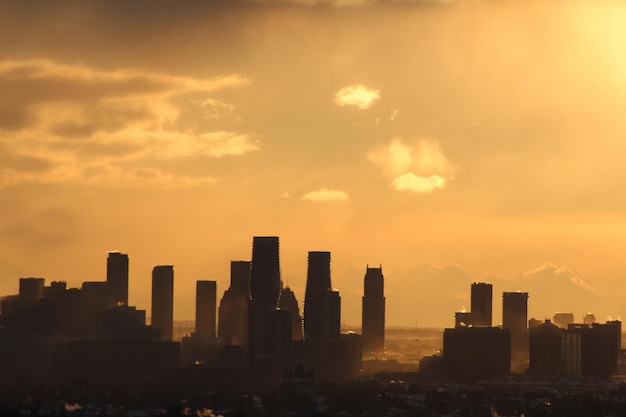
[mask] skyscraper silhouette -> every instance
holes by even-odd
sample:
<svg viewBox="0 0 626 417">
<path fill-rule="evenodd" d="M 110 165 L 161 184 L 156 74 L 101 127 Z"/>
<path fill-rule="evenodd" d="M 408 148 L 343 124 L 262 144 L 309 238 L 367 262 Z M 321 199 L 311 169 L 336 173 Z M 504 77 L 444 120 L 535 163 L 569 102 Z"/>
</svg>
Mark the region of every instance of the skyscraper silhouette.
<svg viewBox="0 0 626 417">
<path fill-rule="evenodd" d="M 153 268 L 152 277 L 152 299 L 151 326 L 160 331 L 160 340 L 165 341 L 171 341 L 173 338 L 173 295 L 174 275 L 173 266 L 169 265 L 160 265 Z"/>
<path fill-rule="evenodd" d="M 276 335 L 274 323 L 278 318 L 285 319 L 284 314 L 276 314 L 280 291 L 280 275 L 279 242 L 278 237 L 254 237 L 253 242 L 251 267 L 250 272 L 250 295 L 248 321 L 248 361 L 250 369 L 254 369 L 261 363 L 273 362 L 280 359 L 273 357 L 275 346 L 282 345 L 273 337 Z"/>
<path fill-rule="evenodd" d="M 471 285 L 471 311 L 474 315 L 472 324 L 475 326 L 492 326 L 492 285 L 487 283 L 476 283 L 476 282 Z"/>
<path fill-rule="evenodd" d="M 222 344 L 227 345 L 246 345 L 248 328 L 247 327 L 249 295 L 249 288 L 250 266 L 251 262 L 247 261 L 231 261 L 231 276 L 230 287 L 225 291 L 220 303 L 218 319 L 218 335 Z"/>
<path fill-rule="evenodd" d="M 513 370 L 524 370 L 528 361 L 529 348 L 528 327 L 528 293 L 524 292 L 503 292 L 503 329 L 508 329 L 511 334 L 511 365 Z"/>
<path fill-rule="evenodd" d="M 211 338 L 215 338 L 216 334 L 216 281 L 197 281 L 196 288 L 196 332 L 204 334 Z"/>
<path fill-rule="evenodd" d="M 107 282 L 109 286 L 111 294 L 111 301 L 113 304 L 128 305 L 128 290 L 129 262 L 128 255 L 115 251 L 108 253 L 107 262 Z"/>
<path fill-rule="evenodd" d="M 305 340 L 313 342 L 317 342 L 327 340 L 338 340 L 340 332 L 340 300 L 339 293 L 331 288 L 331 279 L 330 264 L 331 256 L 330 252 L 309 252 L 308 257 L 308 263 L 307 280 L 305 293 L 304 316 L 304 322 Z"/>
<path fill-rule="evenodd" d="M 250 274 L 250 299 L 253 304 L 275 309 L 277 307 L 280 291 L 280 281 L 279 241 L 278 237 L 253 237 L 252 260 Z"/>
<path fill-rule="evenodd" d="M 289 287 L 285 287 L 281 292 L 279 303 L 279 310 L 286 310 L 290 311 L 291 315 L 292 331 L 292 338 L 294 341 L 298 341 L 302 340 L 303 334 L 303 322 L 298 303 L 294 293 Z"/>
<path fill-rule="evenodd" d="M 376 268 L 371 268 L 367 267 L 364 279 L 364 295 L 362 299 L 362 322 L 363 352 L 381 352 L 384 350 L 385 328 L 385 308 L 384 285 L 384 278 L 382 272 L 382 267 Z"/>
</svg>

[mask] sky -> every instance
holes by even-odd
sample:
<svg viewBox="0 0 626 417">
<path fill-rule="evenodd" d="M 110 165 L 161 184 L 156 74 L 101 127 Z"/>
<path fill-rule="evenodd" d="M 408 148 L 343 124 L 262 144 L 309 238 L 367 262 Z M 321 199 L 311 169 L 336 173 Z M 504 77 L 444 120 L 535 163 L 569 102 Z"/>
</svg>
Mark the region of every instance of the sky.
<svg viewBox="0 0 626 417">
<path fill-rule="evenodd" d="M 494 321 L 500 320 L 502 291 L 529 291 L 529 316 L 544 320 L 557 311 L 595 314 L 599 321 L 621 318 L 626 306 L 626 192 L 626 117 L 626 62 L 625 3 L 612 0 L 524 1 L 494 0 L 181 0 L 19 2 L 0 0 L 0 294 L 17 294 L 19 277 L 45 277 L 47 282 L 63 280 L 71 287 L 106 278 L 106 252 L 119 249 L 130 257 L 129 303 L 149 312 L 152 266 L 171 263 L 175 272 L 175 320 L 194 319 L 196 280 L 217 280 L 219 298 L 229 284 L 230 260 L 250 260 L 253 236 L 280 236 L 282 281 L 293 289 L 302 308 L 309 251 L 332 251 L 332 282 L 342 296 L 342 323 L 360 326 L 363 279 L 367 265 L 384 268 L 388 326 L 453 326 L 454 312 L 468 307 L 471 282 L 494 283 Z"/>
</svg>

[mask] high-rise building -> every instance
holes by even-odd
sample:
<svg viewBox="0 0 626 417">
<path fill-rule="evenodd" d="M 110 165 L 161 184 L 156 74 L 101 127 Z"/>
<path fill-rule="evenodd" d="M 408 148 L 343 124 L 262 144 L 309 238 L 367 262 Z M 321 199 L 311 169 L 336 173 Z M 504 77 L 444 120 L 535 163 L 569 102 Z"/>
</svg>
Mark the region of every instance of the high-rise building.
<svg viewBox="0 0 626 417">
<path fill-rule="evenodd" d="M 529 374 L 541 376 L 555 376 L 561 374 L 562 363 L 564 330 L 555 325 L 547 318 L 544 323 L 529 329 Z"/>
<path fill-rule="evenodd" d="M 378 268 L 370 268 L 368 265 L 364 279 L 364 295 L 362 299 L 362 322 L 363 352 L 368 353 L 372 352 L 376 353 L 384 351 L 385 327 L 385 308 L 384 285 L 384 278 L 382 272 L 382 266 Z"/>
<path fill-rule="evenodd" d="M 253 304 L 263 306 L 274 309 L 277 307 L 280 291 L 280 282 L 279 240 L 278 237 L 267 237 L 253 237 L 252 260 L 250 274 L 250 299 Z"/>
<path fill-rule="evenodd" d="M 248 313 L 249 291 L 250 261 L 231 261 L 231 276 L 230 287 L 225 291 L 220 303 L 218 319 L 218 335 L 221 343 L 227 346 L 241 345 L 245 345 L 247 340 L 247 325 Z"/>
<path fill-rule="evenodd" d="M 574 324 L 574 313 L 556 312 L 553 317 L 552 322 L 556 325 L 561 328 L 566 329 L 568 328 L 570 324 Z"/>
<path fill-rule="evenodd" d="M 174 273 L 172 265 L 160 265 L 154 267 L 152 273 L 152 299 L 151 322 L 151 326 L 160 330 L 160 341 L 171 341 L 173 338 L 173 299 Z"/>
<path fill-rule="evenodd" d="M 196 332 L 205 334 L 214 339 L 216 335 L 216 281 L 197 281 L 196 288 Z"/>
<path fill-rule="evenodd" d="M 331 257 L 330 252 L 309 252 L 308 257 L 308 266 L 304 308 L 304 324 L 305 340 L 315 342 L 334 340 L 339 340 L 340 330 L 340 300 L 339 293 L 331 288 L 331 270 L 330 265 Z"/>
<path fill-rule="evenodd" d="M 524 370 L 528 362 L 529 347 L 528 328 L 528 292 L 503 292 L 503 328 L 510 330 L 511 336 L 511 366 L 513 370 L 520 371 Z"/>
<path fill-rule="evenodd" d="M 295 341 L 300 341 L 303 337 L 303 322 L 298 303 L 294 293 L 289 287 L 285 287 L 281 292 L 278 306 L 280 310 L 285 310 L 290 311 L 292 326 L 292 339 Z"/>
<path fill-rule="evenodd" d="M 129 262 L 128 255 L 115 251 L 108 253 L 107 262 L 107 280 L 111 293 L 111 300 L 113 305 L 128 305 L 128 290 Z"/>
<path fill-rule="evenodd" d="M 285 314 L 275 314 L 279 298 L 281 283 L 280 275 L 279 242 L 278 237 L 253 237 L 253 243 L 250 274 L 250 294 L 248 316 L 248 337 L 247 342 L 248 364 L 251 369 L 256 369 L 261 363 L 276 362 L 282 359 L 272 356 L 280 350 L 275 349 L 277 341 L 272 339 L 276 332 L 275 320 L 284 320 Z"/>
<path fill-rule="evenodd" d="M 34 303 L 38 301 L 44 296 L 44 292 L 45 278 L 19 278 L 19 296 L 22 302 L 29 303 Z"/>
<path fill-rule="evenodd" d="M 471 312 L 474 313 L 474 319 L 473 326 L 492 326 L 492 284 L 475 282 L 471 286 Z"/>
<path fill-rule="evenodd" d="M 83 282 L 80 292 L 80 318 L 81 316 L 80 329 L 81 339 L 86 340 L 100 340 L 102 336 L 102 318 L 104 311 L 111 305 L 110 290 L 107 282 Z"/>
</svg>

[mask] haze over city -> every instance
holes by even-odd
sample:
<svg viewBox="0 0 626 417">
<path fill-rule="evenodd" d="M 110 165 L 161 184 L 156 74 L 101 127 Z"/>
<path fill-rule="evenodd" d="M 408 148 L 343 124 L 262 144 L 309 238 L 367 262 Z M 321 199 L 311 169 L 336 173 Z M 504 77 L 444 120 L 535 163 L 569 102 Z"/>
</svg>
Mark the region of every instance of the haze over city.
<svg viewBox="0 0 626 417">
<path fill-rule="evenodd" d="M 308 251 L 332 251 L 332 284 L 342 293 L 342 323 L 359 325 L 365 266 L 383 266 L 388 326 L 451 327 L 454 311 L 469 307 L 469 283 L 484 280 L 494 284 L 494 322 L 499 322 L 501 292 L 519 290 L 529 292 L 529 317 L 546 318 L 558 310 L 621 319 L 626 294 L 623 249 L 626 238 L 624 179 L 626 72 L 624 64 L 626 4 L 608 1 L 262 1 L 181 1 L 87 2 L 64 0 L 56 3 L 0 1 L 0 278 L 0 295 L 17 293 L 18 276 L 67 281 L 69 286 L 105 278 L 105 254 L 114 249 L 130 254 L 129 303 L 149 311 L 151 270 L 157 264 L 175 265 L 175 320 L 193 320 L 195 281 L 217 280 L 218 298 L 228 286 L 230 261 L 251 259 L 251 236 L 280 236 L 282 279 L 303 300 Z"/>
</svg>

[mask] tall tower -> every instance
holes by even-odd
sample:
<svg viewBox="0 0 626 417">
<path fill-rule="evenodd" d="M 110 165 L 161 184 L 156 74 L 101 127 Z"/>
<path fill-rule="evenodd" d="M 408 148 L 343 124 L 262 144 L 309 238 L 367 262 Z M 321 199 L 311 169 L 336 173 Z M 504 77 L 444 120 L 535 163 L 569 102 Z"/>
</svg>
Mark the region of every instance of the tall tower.
<svg viewBox="0 0 626 417">
<path fill-rule="evenodd" d="M 523 371 L 528 363 L 529 347 L 528 322 L 528 292 L 503 292 L 503 329 L 508 329 L 511 334 L 511 365 L 513 370 Z"/>
<path fill-rule="evenodd" d="M 340 332 L 340 300 L 339 293 L 331 288 L 331 278 L 330 265 L 331 257 L 330 252 L 309 252 L 308 257 L 308 263 L 307 280 L 305 293 L 304 316 L 304 322 L 305 340 L 315 342 L 329 340 L 338 340 Z"/>
<path fill-rule="evenodd" d="M 107 282 L 109 286 L 111 294 L 111 301 L 113 304 L 124 305 L 128 305 L 128 288 L 129 262 L 128 255 L 115 251 L 108 253 L 107 262 Z"/>
<path fill-rule="evenodd" d="M 173 338 L 173 291 L 174 273 L 172 265 L 160 265 L 154 267 L 152 273 L 152 301 L 151 326 L 160 330 L 160 341 L 171 341 Z"/>
<path fill-rule="evenodd" d="M 245 345 L 247 340 L 247 326 L 248 314 L 250 270 L 251 262 L 247 261 L 231 261 L 231 276 L 230 287 L 225 291 L 220 303 L 218 319 L 218 333 L 221 343 L 225 345 Z"/>
<path fill-rule="evenodd" d="M 250 274 L 250 299 L 253 304 L 275 309 L 277 306 L 280 290 L 280 280 L 279 241 L 278 237 L 253 237 L 252 260 Z"/>
<path fill-rule="evenodd" d="M 290 310 L 292 326 L 292 340 L 301 342 L 303 333 L 303 322 L 298 303 L 294 293 L 289 287 L 285 287 L 281 292 L 279 303 L 279 310 Z"/>
<path fill-rule="evenodd" d="M 196 332 L 205 334 L 214 339 L 216 335 L 216 281 L 197 281 L 196 288 Z"/>
<path fill-rule="evenodd" d="M 476 282 L 471 285 L 471 311 L 474 315 L 474 326 L 483 326 L 492 327 L 492 284 L 484 283 L 476 283 Z"/>
<path fill-rule="evenodd" d="M 384 278 L 382 272 L 382 267 L 376 268 L 371 268 L 367 267 L 364 279 L 364 295 L 362 299 L 362 325 L 363 347 L 363 352 L 382 352 L 384 349 L 385 327 L 385 308 L 384 285 Z"/>
<path fill-rule="evenodd" d="M 274 322 L 279 316 L 285 319 L 284 315 L 276 314 L 277 305 L 279 300 L 280 282 L 279 237 L 254 237 L 253 242 L 251 267 L 250 272 L 250 295 L 248 317 L 248 361 L 250 369 L 255 369 L 259 361 L 269 359 L 273 361 L 278 360 L 274 355 L 274 347 L 281 345 L 275 338 L 275 329 Z M 291 332 L 288 337 L 291 339 Z"/>
</svg>

